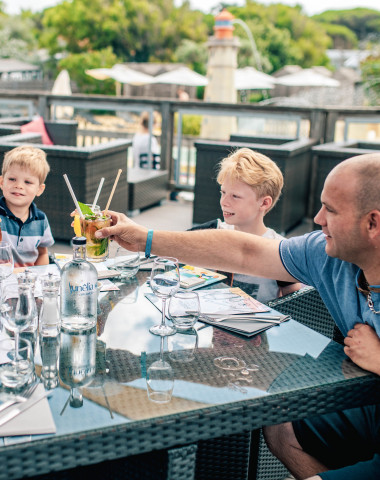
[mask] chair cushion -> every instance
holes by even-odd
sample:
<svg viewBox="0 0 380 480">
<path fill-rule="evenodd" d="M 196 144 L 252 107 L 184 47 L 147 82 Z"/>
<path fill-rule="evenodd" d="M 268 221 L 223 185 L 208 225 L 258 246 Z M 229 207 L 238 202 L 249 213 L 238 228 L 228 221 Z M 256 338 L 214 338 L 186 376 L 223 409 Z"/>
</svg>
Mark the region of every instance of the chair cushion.
<svg viewBox="0 0 380 480">
<path fill-rule="evenodd" d="M 54 144 L 47 132 L 43 118 L 40 116 L 28 123 L 21 126 L 21 133 L 40 133 L 42 137 L 42 143 L 45 145 L 52 145 Z"/>
</svg>

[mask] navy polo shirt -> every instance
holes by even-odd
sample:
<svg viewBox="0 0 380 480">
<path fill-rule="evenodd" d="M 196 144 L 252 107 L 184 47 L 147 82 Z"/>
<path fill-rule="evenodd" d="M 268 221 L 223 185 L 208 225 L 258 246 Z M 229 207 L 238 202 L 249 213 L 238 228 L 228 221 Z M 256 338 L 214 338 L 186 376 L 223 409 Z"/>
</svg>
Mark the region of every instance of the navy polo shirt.
<svg viewBox="0 0 380 480">
<path fill-rule="evenodd" d="M 29 217 L 24 223 L 11 212 L 6 205 L 4 197 L 0 197 L 0 208 L 2 240 L 11 244 L 15 267 L 30 266 L 34 265 L 38 257 L 38 247 L 48 247 L 53 246 L 54 242 L 48 220 L 44 212 L 38 209 L 34 203 L 31 204 L 29 210 Z"/>
</svg>

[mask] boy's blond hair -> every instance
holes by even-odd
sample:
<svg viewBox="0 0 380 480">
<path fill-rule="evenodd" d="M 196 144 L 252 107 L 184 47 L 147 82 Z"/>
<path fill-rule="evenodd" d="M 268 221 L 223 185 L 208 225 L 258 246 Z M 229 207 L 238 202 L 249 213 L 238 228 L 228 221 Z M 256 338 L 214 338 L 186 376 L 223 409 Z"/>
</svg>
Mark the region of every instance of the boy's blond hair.
<svg viewBox="0 0 380 480">
<path fill-rule="evenodd" d="M 264 155 L 247 148 L 242 148 L 235 151 L 221 161 L 219 165 L 219 171 L 217 181 L 221 185 L 227 177 L 236 180 L 244 182 L 253 188 L 259 198 L 266 196 L 272 197 L 272 204 L 266 213 L 272 209 L 278 200 L 283 186 L 283 176 L 278 166 L 271 159 Z"/>
<path fill-rule="evenodd" d="M 34 175 L 38 177 L 40 184 L 44 184 L 47 176 L 50 170 L 50 167 L 46 159 L 46 153 L 42 150 L 36 147 L 26 145 L 17 147 L 9 151 L 4 155 L 4 159 L 2 167 L 2 175 L 4 176 L 11 166 L 17 166 L 23 169 L 29 169 L 32 173 Z"/>
</svg>

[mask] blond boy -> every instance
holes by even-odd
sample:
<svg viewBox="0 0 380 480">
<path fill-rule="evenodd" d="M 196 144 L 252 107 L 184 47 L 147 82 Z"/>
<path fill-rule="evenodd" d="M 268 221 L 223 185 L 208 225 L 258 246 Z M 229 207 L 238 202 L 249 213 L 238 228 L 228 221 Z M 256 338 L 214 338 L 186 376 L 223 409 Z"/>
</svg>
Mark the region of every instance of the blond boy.
<svg viewBox="0 0 380 480">
<path fill-rule="evenodd" d="M 223 229 L 231 229 L 261 236 L 265 238 L 282 239 L 283 237 L 265 225 L 264 216 L 274 207 L 280 196 L 283 185 L 283 176 L 279 168 L 271 159 L 264 155 L 247 148 L 240 148 L 221 161 L 217 181 L 221 187 L 221 196 L 220 203 L 224 218 L 224 222 L 219 219 L 213 222 L 214 228 Z M 282 295 L 294 292 L 301 288 L 301 284 L 297 283 L 278 282 L 275 280 L 239 274 L 234 274 L 233 279 L 233 285 L 241 288 L 247 293 L 262 302 L 267 301 Z"/>
<path fill-rule="evenodd" d="M 0 179 L 0 187 L 4 195 L 0 198 L 0 212 L 2 235 L 2 240 L 11 244 L 16 267 L 49 264 L 48 249 L 54 242 L 46 215 L 36 207 L 33 201 L 42 194 L 45 188 L 45 181 L 50 168 L 47 162 L 45 152 L 38 148 L 30 146 L 20 146 L 6 153 L 4 157 Z"/>
</svg>

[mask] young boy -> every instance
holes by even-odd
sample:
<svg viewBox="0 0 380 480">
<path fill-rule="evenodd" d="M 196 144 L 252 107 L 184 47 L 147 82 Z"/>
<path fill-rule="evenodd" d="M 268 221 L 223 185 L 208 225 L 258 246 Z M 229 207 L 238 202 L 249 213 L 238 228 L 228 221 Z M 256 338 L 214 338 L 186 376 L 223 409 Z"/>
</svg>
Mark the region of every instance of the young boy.
<svg viewBox="0 0 380 480">
<path fill-rule="evenodd" d="M 219 219 L 208 223 L 209 228 L 232 229 L 269 238 L 278 239 L 284 238 L 272 229 L 266 227 L 264 223 L 264 217 L 275 205 L 281 193 L 283 185 L 283 177 L 281 171 L 274 162 L 264 155 L 247 148 L 241 148 L 222 160 L 219 166 L 217 181 L 221 186 L 221 197 L 220 204 L 223 212 L 224 222 Z M 288 284 L 284 282 L 241 274 L 234 274 L 232 284 L 240 288 L 253 297 L 262 302 L 299 290 L 302 285 L 298 283 L 294 284 Z M 193 229 L 204 228 L 208 225 L 204 224 Z"/>
<path fill-rule="evenodd" d="M 38 148 L 30 146 L 20 146 L 10 151 L 5 154 L 0 179 L 0 187 L 4 193 L 0 200 L 0 212 L 2 236 L 2 240 L 11 244 L 15 267 L 39 265 L 49 264 L 48 247 L 52 246 L 54 242 L 46 215 L 36 207 L 32 200 L 42 194 L 45 188 L 44 183 L 50 168 L 47 162 L 45 152 Z"/>
</svg>

